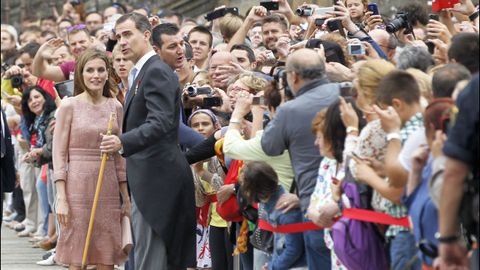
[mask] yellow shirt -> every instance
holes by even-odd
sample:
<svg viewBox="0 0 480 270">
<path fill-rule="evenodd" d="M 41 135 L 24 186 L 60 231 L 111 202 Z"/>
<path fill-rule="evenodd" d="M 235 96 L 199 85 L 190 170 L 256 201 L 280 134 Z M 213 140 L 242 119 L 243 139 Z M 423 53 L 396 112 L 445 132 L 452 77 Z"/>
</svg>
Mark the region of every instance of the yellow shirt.
<svg viewBox="0 0 480 270">
<path fill-rule="evenodd" d="M 226 221 L 217 213 L 216 208 L 217 203 L 212 203 L 210 206 L 210 221 L 209 225 L 216 227 L 220 227 L 223 228 L 228 226 L 227 221 Z M 213 192 L 214 191 L 210 184 L 207 181 L 201 180 L 202 185 L 207 193 Z"/>
<path fill-rule="evenodd" d="M 262 150 L 261 141 L 263 130 L 257 132 L 254 138 L 247 140 L 243 138 L 238 130 L 229 128 L 224 137 L 223 150 L 226 155 L 234 159 L 248 161 L 264 161 L 272 167 L 278 175 L 280 185 L 287 191 L 289 191 L 294 178 L 294 174 L 290 158 L 288 151 L 284 151 L 283 155 L 275 156 L 269 156 Z"/>
</svg>

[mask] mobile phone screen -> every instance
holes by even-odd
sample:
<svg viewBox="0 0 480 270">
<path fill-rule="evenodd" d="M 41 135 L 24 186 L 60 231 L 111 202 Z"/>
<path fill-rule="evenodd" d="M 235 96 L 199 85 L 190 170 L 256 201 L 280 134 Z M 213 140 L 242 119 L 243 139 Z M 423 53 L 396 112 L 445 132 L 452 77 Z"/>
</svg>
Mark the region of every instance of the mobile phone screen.
<svg viewBox="0 0 480 270">
<path fill-rule="evenodd" d="M 74 90 L 74 81 L 72 80 L 68 80 L 66 81 L 65 81 L 55 84 L 55 87 L 60 97 L 60 98 L 64 98 L 66 96 L 68 97 L 73 96 Z"/>
<path fill-rule="evenodd" d="M 278 10 L 279 8 L 279 4 L 278 2 L 270 1 L 264 1 L 260 2 L 260 5 L 264 7 L 268 10 Z"/>
<path fill-rule="evenodd" d="M 369 3 L 367 7 L 368 11 L 371 11 L 372 13 L 372 15 L 379 15 L 378 6 L 374 3 Z"/>
</svg>

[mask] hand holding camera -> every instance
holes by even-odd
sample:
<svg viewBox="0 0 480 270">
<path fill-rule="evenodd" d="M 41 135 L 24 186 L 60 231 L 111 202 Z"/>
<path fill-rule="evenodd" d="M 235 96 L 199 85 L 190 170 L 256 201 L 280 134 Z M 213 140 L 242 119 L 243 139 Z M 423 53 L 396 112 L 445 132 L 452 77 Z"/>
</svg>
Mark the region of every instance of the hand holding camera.
<svg viewBox="0 0 480 270">
<path fill-rule="evenodd" d="M 246 115 L 247 115 L 250 110 L 252 103 L 252 96 L 249 92 L 245 91 L 241 91 L 237 93 L 236 97 L 235 108 L 232 114 L 232 118 L 241 119 Z"/>
<path fill-rule="evenodd" d="M 427 35 L 431 38 L 437 38 L 448 44 L 450 41 L 452 36 L 447 27 L 442 23 L 436 20 L 430 19 L 428 24 L 427 25 Z"/>
<path fill-rule="evenodd" d="M 13 79 L 11 78 L 17 76 L 21 77 L 23 76 L 23 72 L 21 68 L 18 66 L 14 65 L 7 69 L 4 74 L 3 79 Z M 13 86 L 12 84 L 12 87 L 16 88 L 19 86 Z"/>
<path fill-rule="evenodd" d="M 365 13 L 365 20 L 364 22 L 367 26 L 368 30 L 373 30 L 381 26 L 383 26 L 383 20 L 380 14 L 375 14 L 371 11 L 369 11 Z"/>
<path fill-rule="evenodd" d="M 290 35 L 285 34 L 281 36 L 280 36 L 277 41 L 276 46 L 279 58 L 280 59 L 286 59 L 290 51 L 290 44 L 291 40 L 289 36 Z"/>
<path fill-rule="evenodd" d="M 251 22 L 249 23 L 253 23 L 259 21 L 263 19 L 263 17 L 267 16 L 268 12 L 268 11 L 265 7 L 261 6 L 253 6 L 245 20 Z"/>
</svg>

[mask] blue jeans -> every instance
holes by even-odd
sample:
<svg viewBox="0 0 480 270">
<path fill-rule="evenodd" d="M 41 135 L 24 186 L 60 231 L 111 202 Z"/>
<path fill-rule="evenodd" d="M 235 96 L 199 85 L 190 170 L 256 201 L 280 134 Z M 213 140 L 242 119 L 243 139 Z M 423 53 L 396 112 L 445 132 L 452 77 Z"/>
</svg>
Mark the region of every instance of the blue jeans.
<svg viewBox="0 0 480 270">
<path fill-rule="evenodd" d="M 324 239 L 324 230 L 316 230 L 314 231 L 307 231 L 303 233 L 304 237 L 305 247 L 308 269 L 312 270 L 319 269 L 317 270 L 331 269 L 331 250 L 327 248 Z M 306 218 L 304 216 L 304 221 L 311 221 Z"/>
<path fill-rule="evenodd" d="M 407 231 L 403 231 L 398 233 L 395 237 L 390 240 L 390 252 L 391 266 L 391 270 L 400 270 L 405 269 L 405 266 L 411 261 L 414 256 L 417 256 L 417 250 L 414 235 Z M 421 260 L 417 259 L 415 263 L 407 268 L 413 270 L 421 270 Z"/>
<path fill-rule="evenodd" d="M 253 252 L 254 258 L 254 270 L 261 270 L 263 266 L 264 265 L 269 262 L 270 258 L 271 260 L 271 255 L 265 252 L 254 248 Z"/>
<path fill-rule="evenodd" d="M 41 173 L 40 173 L 37 179 L 36 183 L 36 187 L 39 198 L 40 203 L 42 208 L 42 212 L 44 217 L 44 222 L 42 230 L 43 230 L 42 234 L 43 236 L 47 235 L 48 229 L 48 218 L 50 210 L 50 207 L 48 199 L 47 185 L 42 181 L 41 177 Z"/>
</svg>

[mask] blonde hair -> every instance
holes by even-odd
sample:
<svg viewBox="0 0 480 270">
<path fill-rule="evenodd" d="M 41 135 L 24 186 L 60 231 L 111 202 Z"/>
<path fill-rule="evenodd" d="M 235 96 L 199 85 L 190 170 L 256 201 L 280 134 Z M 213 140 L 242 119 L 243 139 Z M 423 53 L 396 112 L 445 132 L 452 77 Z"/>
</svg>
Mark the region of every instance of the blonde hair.
<svg viewBox="0 0 480 270">
<path fill-rule="evenodd" d="M 373 60 L 368 60 L 358 68 L 357 75 L 360 89 L 356 89 L 362 92 L 366 99 L 369 104 L 375 104 L 375 95 L 378 89 L 379 81 L 391 71 L 395 70 L 395 66 L 391 63 L 385 60 L 381 59 L 371 59 Z"/>
<path fill-rule="evenodd" d="M 198 70 L 194 75 L 192 79 L 192 82 L 196 80 L 197 80 L 197 84 L 200 86 L 207 84 L 211 83 L 210 82 L 208 75 L 208 71 L 204 70 Z"/>
<path fill-rule="evenodd" d="M 432 77 L 424 72 L 420 70 L 413 68 L 408 68 L 406 71 L 414 77 L 416 81 L 419 86 L 421 97 L 425 98 L 428 103 L 432 98 L 433 94 L 432 85 Z"/>
<path fill-rule="evenodd" d="M 238 16 L 231 14 L 226 14 L 220 21 L 219 25 L 220 31 L 225 41 L 226 40 L 230 40 L 233 36 L 240 28 L 243 23 L 243 20 Z"/>
<path fill-rule="evenodd" d="M 248 72 L 250 73 L 243 73 L 238 75 L 235 80 L 240 82 L 244 85 L 249 88 L 249 92 L 255 94 L 261 91 L 264 91 L 266 88 L 271 86 L 271 84 L 267 82 L 268 81 L 264 79 L 257 76 L 252 73 Z"/>
</svg>

